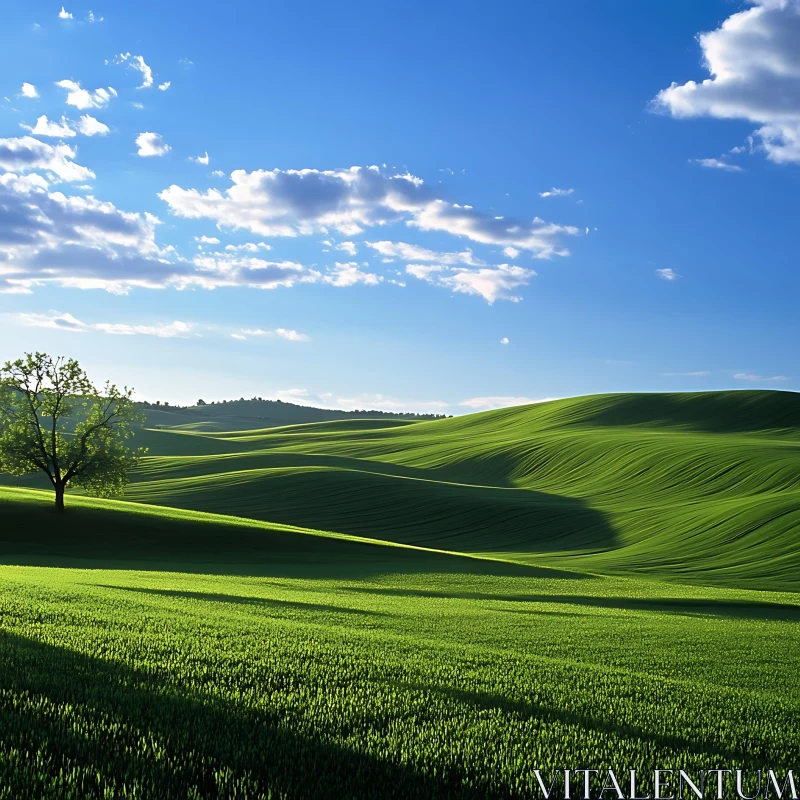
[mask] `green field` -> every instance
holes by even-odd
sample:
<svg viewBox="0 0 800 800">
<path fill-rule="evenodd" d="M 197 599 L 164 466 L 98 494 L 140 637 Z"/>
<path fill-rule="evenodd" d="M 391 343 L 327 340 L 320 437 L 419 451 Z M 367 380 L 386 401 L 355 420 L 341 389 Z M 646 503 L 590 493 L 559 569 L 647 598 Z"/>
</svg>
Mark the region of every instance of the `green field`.
<svg viewBox="0 0 800 800">
<path fill-rule="evenodd" d="M 0 798 L 171 797 L 540 797 L 533 769 L 617 769 L 800 768 L 800 395 L 782 392 L 729 392 L 674 395 L 611 395 L 572 399 L 428 422 L 359 419 L 226 431 L 176 416 L 173 428 L 141 430 L 136 442 L 151 448 L 121 502 L 69 496 L 63 520 L 49 510 L 50 496 L 32 480 L 0 489 L 0 663 Z"/>
</svg>

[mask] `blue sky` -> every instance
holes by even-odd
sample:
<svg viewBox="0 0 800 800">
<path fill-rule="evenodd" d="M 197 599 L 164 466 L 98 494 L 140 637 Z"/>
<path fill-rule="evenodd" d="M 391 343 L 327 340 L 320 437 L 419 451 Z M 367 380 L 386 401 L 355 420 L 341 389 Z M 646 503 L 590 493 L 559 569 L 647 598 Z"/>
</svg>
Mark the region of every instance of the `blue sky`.
<svg viewBox="0 0 800 800">
<path fill-rule="evenodd" d="M 0 45 L 0 361 L 34 349 L 78 357 L 93 377 L 136 386 L 139 397 L 184 402 L 260 395 L 326 406 L 460 413 L 535 399 L 611 391 L 674 391 L 728 388 L 798 388 L 796 196 L 800 171 L 800 2 L 785 0 L 748 3 L 663 0 L 466 3 L 283 2 L 58 4 L 5 0 Z"/>
</svg>

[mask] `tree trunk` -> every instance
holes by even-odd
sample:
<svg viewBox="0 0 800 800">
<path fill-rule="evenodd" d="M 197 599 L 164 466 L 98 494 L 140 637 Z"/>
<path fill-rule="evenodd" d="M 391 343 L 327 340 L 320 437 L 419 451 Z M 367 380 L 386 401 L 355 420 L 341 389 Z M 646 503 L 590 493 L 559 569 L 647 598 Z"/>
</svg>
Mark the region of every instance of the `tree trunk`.
<svg viewBox="0 0 800 800">
<path fill-rule="evenodd" d="M 65 484 L 58 482 L 55 486 L 55 510 L 60 513 L 63 513 L 65 508 L 64 503 Z"/>
</svg>

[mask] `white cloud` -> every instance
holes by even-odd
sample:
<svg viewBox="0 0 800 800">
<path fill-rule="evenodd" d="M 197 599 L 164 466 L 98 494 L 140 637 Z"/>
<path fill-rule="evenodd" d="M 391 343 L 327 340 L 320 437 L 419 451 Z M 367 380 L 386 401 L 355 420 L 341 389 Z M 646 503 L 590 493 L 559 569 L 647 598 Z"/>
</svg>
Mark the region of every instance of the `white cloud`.
<svg viewBox="0 0 800 800">
<path fill-rule="evenodd" d="M 194 237 L 195 241 L 204 244 L 220 244 L 220 240 L 215 237 L 210 237 L 203 235 L 199 237 Z"/>
<path fill-rule="evenodd" d="M 190 323 L 176 321 L 169 323 L 150 325 L 144 325 L 113 323 L 100 323 L 86 324 L 68 313 L 58 314 L 19 313 L 9 315 L 22 324 L 28 326 L 42 327 L 75 332 L 89 332 L 94 331 L 114 335 L 145 335 L 166 338 L 184 337 L 191 334 L 194 326 Z"/>
<path fill-rule="evenodd" d="M 144 105 L 140 102 L 136 101 L 131 101 L 131 105 L 138 110 L 140 110 L 144 109 Z"/>
<path fill-rule="evenodd" d="M 244 339 L 248 337 L 276 337 L 293 342 L 305 342 L 310 341 L 310 337 L 304 334 L 291 329 L 282 328 L 278 328 L 273 330 L 251 329 L 242 329 L 238 335 L 234 335 L 235 338 Z"/>
<path fill-rule="evenodd" d="M 0 290 L 22 292 L 47 283 L 86 289 L 96 288 L 122 294 L 134 286 L 158 288 L 171 284 L 182 285 L 195 275 L 193 264 L 176 260 L 170 248 L 159 248 L 155 241 L 155 229 L 159 221 L 152 215 L 126 212 L 93 197 L 69 196 L 51 189 L 46 174 L 60 170 L 62 180 L 83 180 L 87 171 L 67 158 L 73 154 L 66 144 L 55 147 L 25 136 L 22 140 L 0 140 L 0 168 L 17 169 L 0 175 L 0 207 L 3 211 L 3 234 L 0 240 Z M 44 175 L 39 172 L 21 174 L 32 169 L 48 170 Z"/>
<path fill-rule="evenodd" d="M 89 169 L 74 162 L 77 150 L 66 144 L 51 145 L 29 136 L 0 139 L 0 168 L 9 173 L 23 173 L 35 170 L 41 170 L 52 173 L 62 180 L 72 182 L 79 182 L 95 178 L 95 174 Z"/>
<path fill-rule="evenodd" d="M 65 20 L 69 19 L 69 20 L 73 19 L 73 14 L 66 11 L 64 6 L 62 6 L 60 11 L 58 15 L 59 18 Z"/>
<path fill-rule="evenodd" d="M 682 276 L 678 275 L 672 268 L 663 268 L 661 269 L 656 269 L 655 271 L 659 278 L 669 281 L 673 281 L 676 280 Z"/>
<path fill-rule="evenodd" d="M 526 405 L 537 403 L 546 402 L 558 398 L 552 398 L 534 399 L 523 396 L 489 396 L 472 398 L 459 402 L 460 406 L 467 407 L 476 410 L 486 410 Z"/>
<path fill-rule="evenodd" d="M 430 282 L 434 282 L 436 278 L 436 274 L 444 271 L 444 267 L 440 265 L 408 264 L 406 267 L 406 273 L 421 280 L 425 280 Z"/>
<path fill-rule="evenodd" d="M 739 172 L 743 171 L 743 168 L 737 165 L 729 163 L 717 158 L 699 158 L 697 159 L 690 159 L 690 163 L 696 163 L 704 167 L 709 168 L 735 172 Z"/>
<path fill-rule="evenodd" d="M 155 157 L 162 156 L 171 150 L 170 146 L 164 142 L 160 134 L 149 132 L 143 132 L 136 137 L 135 142 L 138 148 L 137 156 L 146 157 Z"/>
<path fill-rule="evenodd" d="M 166 91 L 170 88 L 171 84 L 171 81 L 167 81 L 158 85 L 158 89 L 161 91 Z"/>
<path fill-rule="evenodd" d="M 512 260 L 516 259 L 520 255 L 520 251 L 518 249 L 511 247 L 505 247 L 503 250 L 504 255 Z"/>
<path fill-rule="evenodd" d="M 710 371 L 694 371 L 692 372 L 663 372 L 658 374 L 668 377 L 702 377 L 711 375 Z"/>
<path fill-rule="evenodd" d="M 115 63 L 120 64 L 127 63 L 129 67 L 139 72 L 142 77 L 142 84 L 137 88 L 142 89 L 152 87 L 154 82 L 153 78 L 152 69 L 147 65 L 142 56 L 133 55 L 129 52 L 119 54 L 115 59 Z"/>
<path fill-rule="evenodd" d="M 263 242 L 254 243 L 248 242 L 249 243 L 237 244 L 239 245 L 229 244 L 225 246 L 225 250 L 231 252 L 251 252 L 268 251 L 272 249 L 271 245 L 269 245 Z"/>
<path fill-rule="evenodd" d="M 342 263 L 336 262 L 335 267 L 322 277 L 322 281 L 337 287 L 350 287 L 357 284 L 362 283 L 366 285 L 376 285 L 384 279 L 375 274 L 362 271 L 357 263 L 353 262 Z"/>
<path fill-rule="evenodd" d="M 566 196 L 573 194 L 575 190 L 572 188 L 568 188 L 564 189 L 553 187 L 552 189 L 538 193 L 541 198 L 557 197 Z"/>
<path fill-rule="evenodd" d="M 102 17 L 96 17 L 92 10 L 89 10 L 87 17 L 87 21 L 90 23 L 101 22 L 105 19 Z"/>
<path fill-rule="evenodd" d="M 354 242 L 350 241 L 345 241 L 336 245 L 334 249 L 345 252 L 350 256 L 354 256 L 358 253 L 357 247 Z"/>
<path fill-rule="evenodd" d="M 67 79 L 56 82 L 56 86 L 67 90 L 66 104 L 73 106 L 81 110 L 85 110 L 91 108 L 99 108 L 105 106 L 112 98 L 117 96 L 117 92 L 111 87 L 106 88 L 108 89 L 99 88 L 92 92 L 82 88 L 78 82 Z"/>
<path fill-rule="evenodd" d="M 106 125 L 90 115 L 82 115 L 77 124 L 77 128 L 80 133 L 86 136 L 105 135 L 110 132 L 110 128 Z"/>
<path fill-rule="evenodd" d="M 767 377 L 750 373 L 736 373 L 733 377 L 737 380 L 752 382 L 780 382 L 788 380 L 788 376 L 778 375 Z"/>
<path fill-rule="evenodd" d="M 178 285 L 198 285 L 209 289 L 227 286 L 245 286 L 264 289 L 289 288 L 298 284 L 319 282 L 322 278 L 322 273 L 308 268 L 299 263 L 289 261 L 273 262 L 253 257 L 242 257 L 229 253 L 217 253 L 206 255 L 198 255 L 193 262 L 196 269 L 194 274 L 185 276 Z"/>
<path fill-rule="evenodd" d="M 329 403 L 329 407 L 339 408 L 343 410 L 377 410 L 397 412 L 420 413 L 441 413 L 449 406 L 445 401 L 410 401 L 400 400 L 391 396 L 380 394 L 363 393 L 349 396 L 335 396 L 328 393 L 320 396 Z"/>
<path fill-rule="evenodd" d="M 435 192 L 414 175 L 387 175 L 377 167 L 354 167 L 346 170 L 321 171 L 317 170 L 234 170 L 230 176 L 232 185 L 226 190 L 209 189 L 203 192 L 173 185 L 158 194 L 176 215 L 193 219 L 210 218 L 221 227 L 249 230 L 262 236 L 295 236 L 326 232 L 333 229 L 346 236 L 355 235 L 367 227 L 401 221 L 424 230 L 441 231 L 482 243 L 514 247 L 542 258 L 569 253 L 560 242 L 564 237 L 578 234 L 577 228 L 548 223 L 536 217 L 530 222 L 479 212 L 467 205 L 454 204 L 437 197 Z"/>
<path fill-rule="evenodd" d="M 418 262 L 435 262 L 446 265 L 457 264 L 466 264 L 472 266 L 485 266 L 486 262 L 475 257 L 470 248 L 462 252 L 437 252 L 415 245 L 403 242 L 381 241 L 369 242 L 364 243 L 387 259 L 399 258 L 404 260 Z"/>
<path fill-rule="evenodd" d="M 500 341 L 501 344 L 505 345 L 509 344 L 510 339 L 509 341 L 508 337 L 503 337 Z"/>
<path fill-rule="evenodd" d="M 406 273 L 418 278 L 449 289 L 454 292 L 468 294 L 483 297 L 490 305 L 499 299 L 518 303 L 522 298 L 515 292 L 522 286 L 527 285 L 537 273 L 533 270 L 506 264 L 496 266 L 473 269 L 454 267 L 446 269 L 439 265 L 427 265 L 411 264 L 406 267 Z"/>
<path fill-rule="evenodd" d="M 210 174 L 215 177 L 224 177 L 225 175 L 224 171 L 220 170 L 215 170 Z"/>
<path fill-rule="evenodd" d="M 109 133 L 110 128 L 90 115 L 83 115 L 76 124 L 62 116 L 60 122 L 48 120 L 46 114 L 38 117 L 36 125 L 32 127 L 21 123 L 21 127 L 29 131 L 34 135 L 51 138 L 72 138 L 76 136 L 76 131 L 86 136 L 103 135 Z"/>
<path fill-rule="evenodd" d="M 21 123 L 21 127 L 31 132 L 33 135 L 54 138 L 69 138 L 77 136 L 75 131 L 70 128 L 68 122 L 63 115 L 60 122 L 50 121 L 46 115 L 41 115 L 37 120 L 36 125 L 32 127 Z"/>
<path fill-rule="evenodd" d="M 744 119 L 761 126 L 754 133 L 769 158 L 778 163 L 800 163 L 800 0 L 751 0 L 751 7 L 731 15 L 715 30 L 700 34 L 698 40 L 702 51 L 704 67 L 710 76 L 699 83 L 691 80 L 683 84 L 673 83 L 657 95 L 653 106 L 680 118 L 707 116 L 720 119 Z"/>
<path fill-rule="evenodd" d="M 26 98 L 33 99 L 40 97 L 36 88 L 33 84 L 27 82 L 23 82 L 20 93 L 21 96 Z"/>
<path fill-rule="evenodd" d="M 190 157 L 190 160 L 196 163 L 203 165 L 209 165 L 209 158 L 207 150 L 204 155 L 195 157 Z"/>
</svg>

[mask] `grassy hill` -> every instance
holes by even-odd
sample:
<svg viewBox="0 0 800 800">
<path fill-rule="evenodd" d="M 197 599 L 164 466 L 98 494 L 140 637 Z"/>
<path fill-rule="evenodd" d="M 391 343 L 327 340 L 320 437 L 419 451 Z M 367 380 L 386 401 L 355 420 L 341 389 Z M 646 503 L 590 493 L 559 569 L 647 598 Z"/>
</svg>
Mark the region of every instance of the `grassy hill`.
<svg viewBox="0 0 800 800">
<path fill-rule="evenodd" d="M 653 792 L 652 769 L 674 766 L 696 774 L 708 767 L 796 769 L 800 700 L 794 655 L 800 647 L 800 403 L 793 393 L 737 392 L 689 395 L 614 395 L 579 398 L 428 422 L 356 419 L 228 431 L 177 421 L 172 429 L 144 429 L 138 438 L 151 449 L 122 502 L 69 496 L 67 515 L 56 516 L 44 489 L 0 487 L 0 771 L 0 798 L 175 797 L 306 798 L 541 798 L 533 773 L 576 765 L 639 771 L 641 795 Z"/>
<path fill-rule="evenodd" d="M 800 396 L 794 393 L 742 391 L 718 393 L 590 396 L 421 423 L 357 420 L 227 432 L 144 431 L 142 438 L 151 451 L 125 496 L 135 501 L 232 515 L 531 563 L 547 563 L 613 573 L 649 573 L 689 581 L 772 588 L 800 588 Z"/>
<path fill-rule="evenodd" d="M 397 413 L 373 410 L 362 410 L 348 411 L 318 408 L 277 400 L 265 400 L 261 398 L 246 399 L 204 404 L 186 407 L 146 403 L 143 407 L 148 427 L 171 427 L 189 430 L 231 430 L 258 427 L 262 428 L 306 423 L 358 419 L 409 420 L 434 419 L 443 416 L 430 414 L 425 415 Z"/>
</svg>

